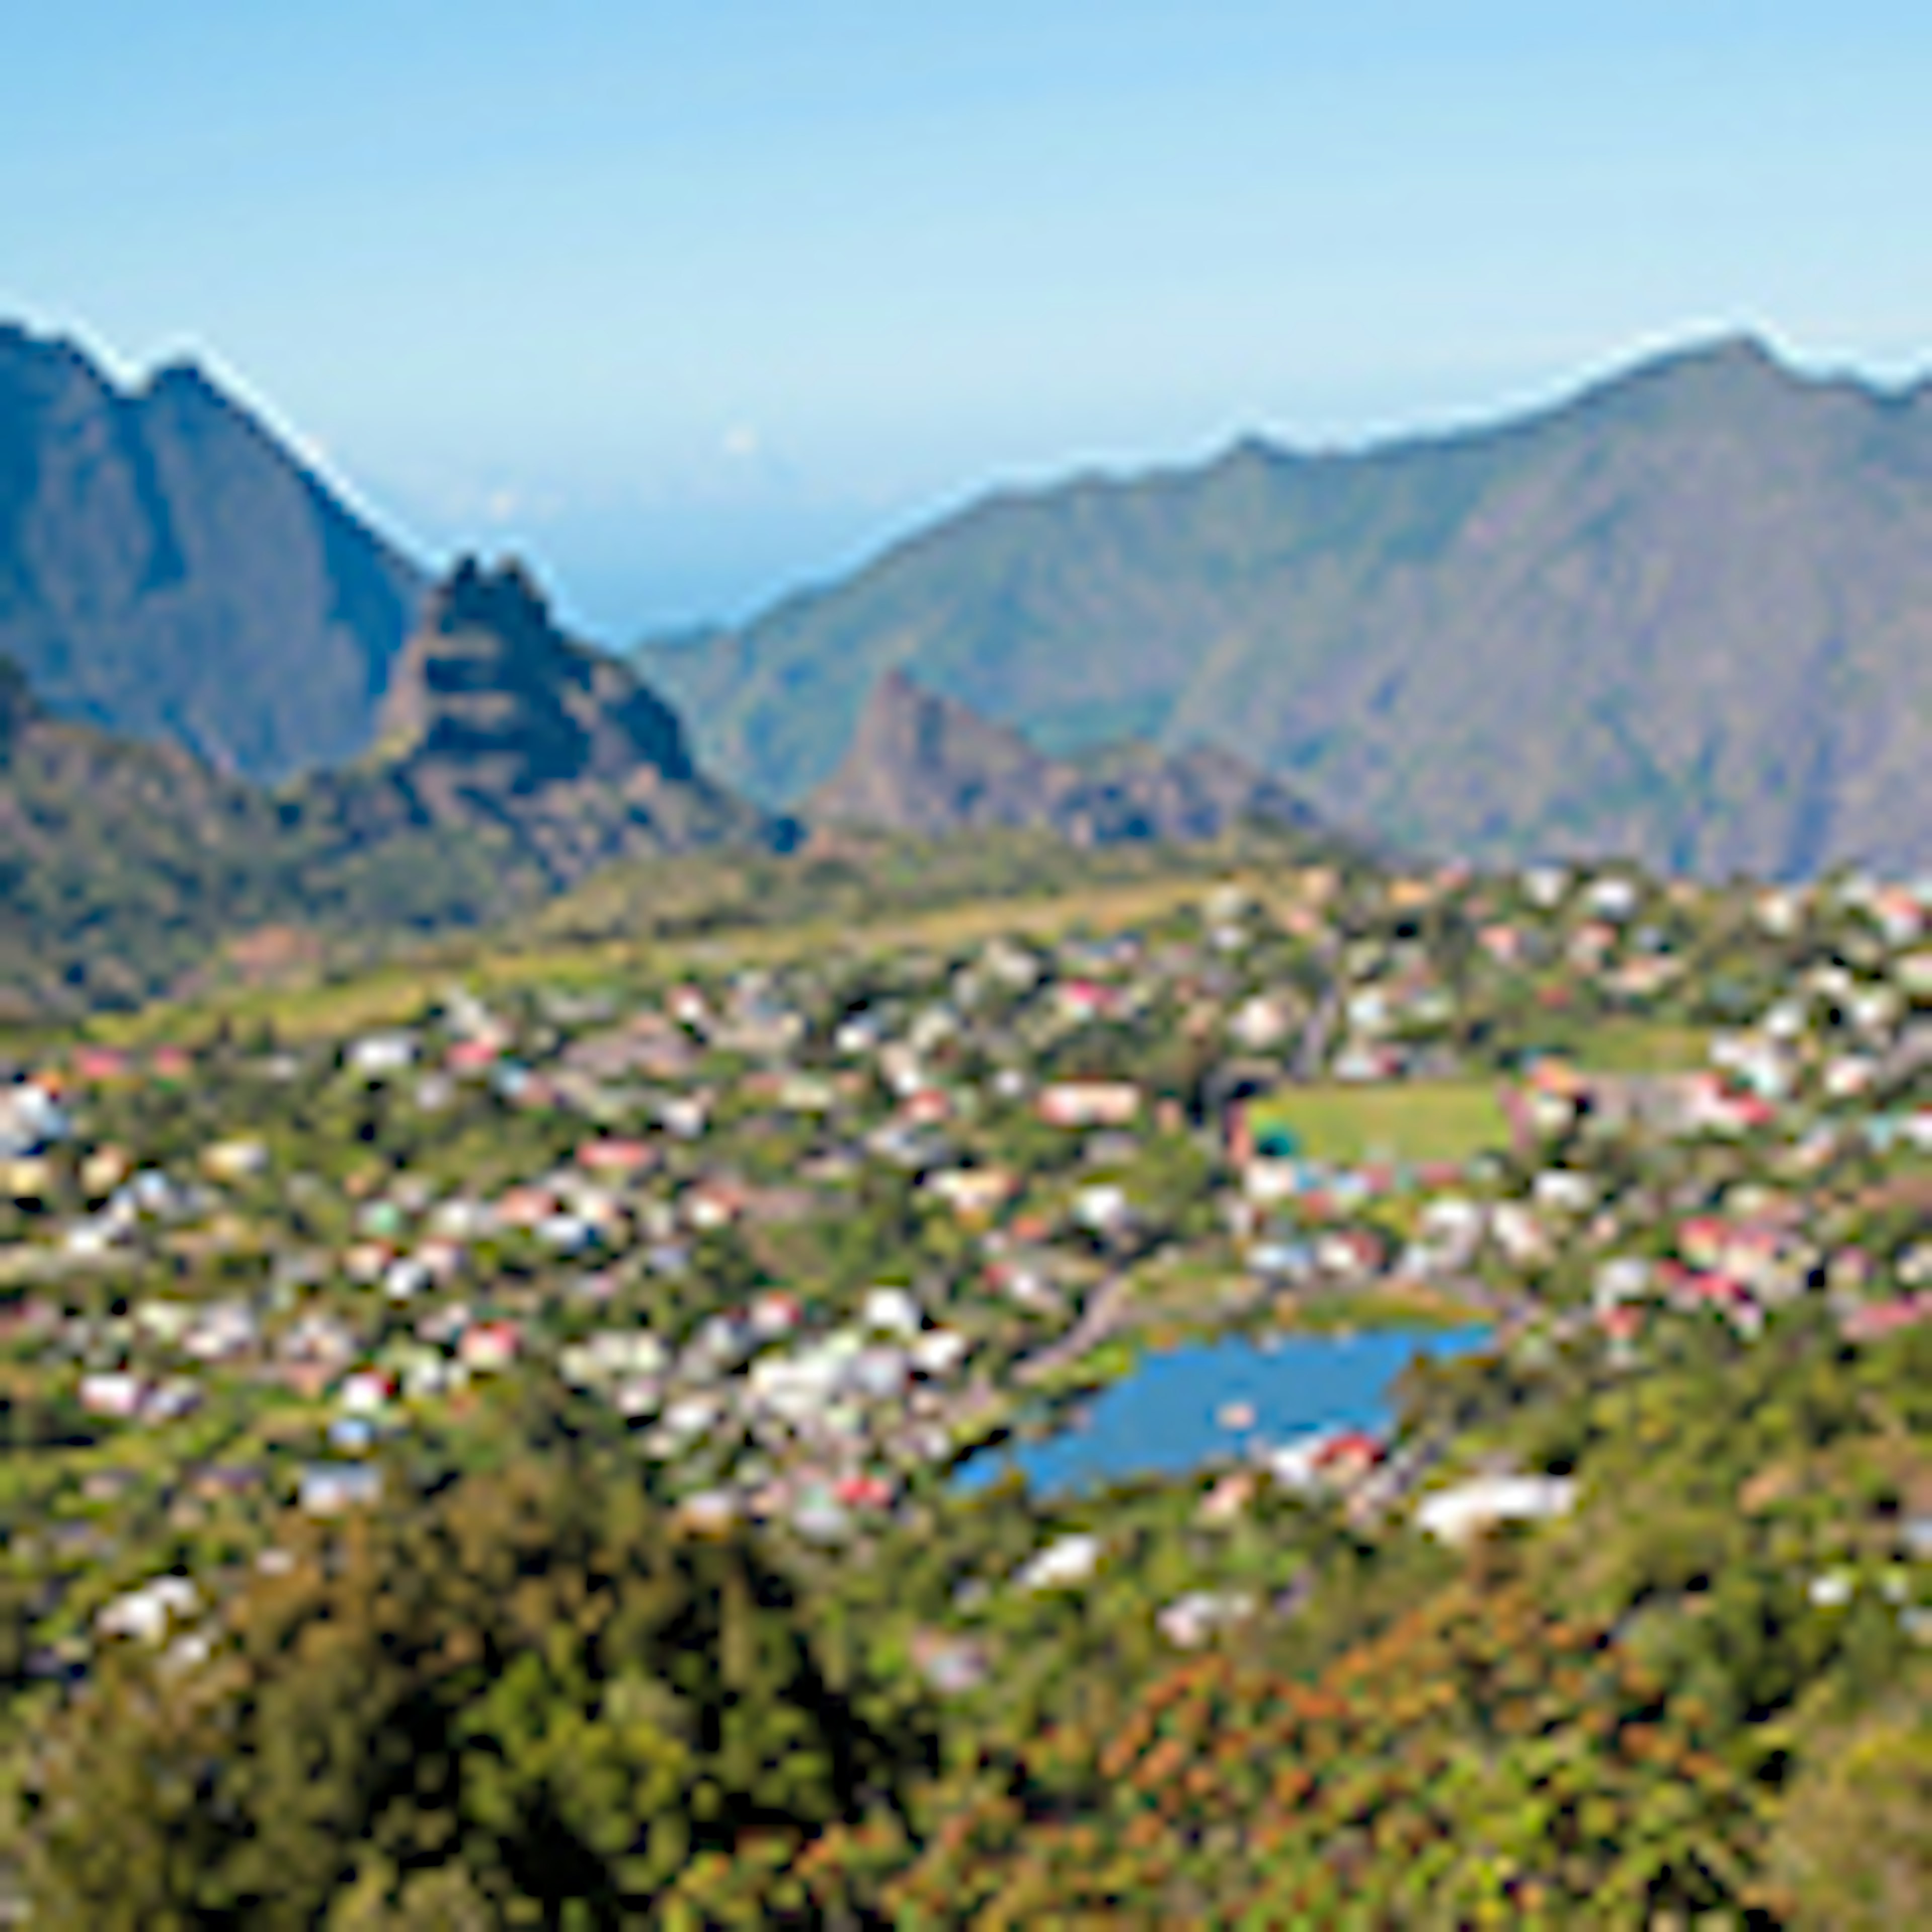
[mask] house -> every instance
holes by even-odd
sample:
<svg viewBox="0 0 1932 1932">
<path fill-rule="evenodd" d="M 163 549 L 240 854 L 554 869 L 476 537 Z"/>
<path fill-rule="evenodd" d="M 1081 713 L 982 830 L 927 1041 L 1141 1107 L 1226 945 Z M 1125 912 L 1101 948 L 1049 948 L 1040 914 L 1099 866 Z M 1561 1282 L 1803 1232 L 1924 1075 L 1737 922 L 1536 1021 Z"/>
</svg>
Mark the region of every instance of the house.
<svg viewBox="0 0 1932 1932">
<path fill-rule="evenodd" d="M 39 1080 L 21 1081 L 0 1092 L 0 1159 L 32 1155 L 70 1135 L 72 1122 L 58 1102 L 53 1083 L 45 1076 Z"/>
<path fill-rule="evenodd" d="M 946 1203 L 964 1220 L 990 1219 L 1018 1190 L 1018 1177 L 1010 1170 L 995 1167 L 946 1169 L 928 1176 L 924 1185 Z"/>
<path fill-rule="evenodd" d="M 951 1098 L 943 1089 L 930 1085 L 921 1085 L 905 1095 L 899 1111 L 901 1120 L 910 1126 L 928 1126 L 942 1124 L 951 1118 L 953 1109 Z"/>
<path fill-rule="evenodd" d="M 1420 1529 L 1444 1542 L 1457 1544 L 1502 1522 L 1542 1522 L 1567 1514 L 1575 1505 L 1577 1485 L 1571 1479 L 1544 1476 L 1492 1474 L 1476 1478 L 1425 1497 L 1418 1505 L 1414 1519 Z"/>
<path fill-rule="evenodd" d="M 578 1149 L 578 1166 L 592 1174 L 603 1174 L 625 1181 L 648 1172 L 657 1164 L 657 1150 L 646 1140 L 630 1140 L 608 1135 L 597 1140 L 586 1140 Z"/>
<path fill-rule="evenodd" d="M 1251 1592 L 1234 1591 L 1187 1592 L 1166 1605 L 1156 1614 L 1156 1624 L 1162 1635 L 1178 1648 L 1197 1648 L 1220 1632 L 1251 1620 L 1258 1608 L 1258 1600 Z"/>
<path fill-rule="evenodd" d="M 1126 1126 L 1137 1119 L 1143 1101 L 1138 1085 L 1124 1081 L 1093 1079 L 1056 1082 L 1042 1088 L 1036 1099 L 1037 1116 L 1048 1124 L 1064 1127 Z"/>
<path fill-rule="evenodd" d="M 665 997 L 664 1008 L 673 1020 L 697 1033 L 703 1034 L 709 1028 L 711 1016 L 710 1004 L 700 988 L 687 983 L 673 988 Z"/>
<path fill-rule="evenodd" d="M 1072 1217 L 1079 1226 L 1100 1235 L 1121 1232 L 1130 1226 L 1134 1218 L 1133 1206 L 1125 1190 L 1116 1183 L 1096 1181 L 1077 1190 L 1071 1204 Z"/>
<path fill-rule="evenodd" d="M 444 1058 L 444 1066 L 451 1075 L 482 1076 L 490 1073 L 503 1051 L 502 1043 L 496 1038 L 487 1036 L 459 1040 L 448 1049 Z"/>
<path fill-rule="evenodd" d="M 1054 988 L 1054 1002 L 1063 1018 L 1078 1022 L 1113 1016 L 1120 1010 L 1124 999 L 1122 990 L 1118 986 L 1078 976 L 1064 981 Z"/>
<path fill-rule="evenodd" d="M 742 1216 L 747 1204 L 748 1191 L 742 1183 L 726 1176 L 712 1176 L 700 1180 L 686 1190 L 680 1198 L 680 1207 L 688 1226 L 702 1231 L 716 1231 L 728 1226 Z"/>
<path fill-rule="evenodd" d="M 749 1324 L 753 1334 L 761 1340 L 779 1339 L 794 1331 L 803 1321 L 804 1306 L 796 1295 L 781 1290 L 767 1290 L 755 1298 L 749 1312 Z"/>
<path fill-rule="evenodd" d="M 458 1357 L 466 1367 L 475 1372 L 498 1372 L 513 1365 L 522 1350 L 522 1336 L 518 1324 L 508 1322 L 478 1322 L 465 1330 L 458 1346 Z"/>
<path fill-rule="evenodd" d="M 1494 922 L 1480 927 L 1475 937 L 1484 951 L 1497 964 L 1508 968 L 1519 964 L 1525 956 L 1524 935 L 1518 928 L 1506 923 Z"/>
<path fill-rule="evenodd" d="M 1256 994 L 1243 1003 L 1230 1016 L 1226 1024 L 1230 1036 L 1250 1052 L 1263 1052 L 1283 1042 L 1294 1028 L 1296 1012 L 1289 1001 L 1280 994 Z"/>
<path fill-rule="evenodd" d="M 129 1156 L 119 1147 L 110 1144 L 100 1147 L 90 1152 L 82 1162 L 80 1173 L 82 1192 L 91 1199 L 104 1199 L 120 1185 L 132 1169 Z"/>
<path fill-rule="evenodd" d="M 1383 1461 L 1386 1452 L 1382 1442 L 1364 1431 L 1344 1429 L 1324 1437 L 1312 1454 L 1312 1468 L 1318 1478 L 1328 1485 L 1347 1489 L 1366 1478 Z"/>
<path fill-rule="evenodd" d="M 170 1574 L 160 1576 L 109 1600 L 96 1616 L 95 1628 L 104 1636 L 121 1636 L 154 1645 L 160 1642 L 172 1622 L 193 1616 L 200 1607 L 200 1597 L 193 1584 L 184 1576 Z"/>
<path fill-rule="evenodd" d="M 383 1078 L 404 1071 L 416 1060 L 417 1046 L 413 1036 L 402 1032 L 379 1032 L 363 1036 L 351 1043 L 346 1058 L 348 1070 L 370 1080 Z"/>
<path fill-rule="evenodd" d="M 365 1463 L 329 1463 L 307 1466 L 298 1478 L 298 1506 L 306 1514 L 323 1516 L 338 1514 L 352 1508 L 371 1505 L 380 1499 L 382 1475 L 378 1466 Z"/>
<path fill-rule="evenodd" d="M 1081 1532 L 1064 1535 L 1028 1558 L 1012 1578 L 1016 1588 L 1030 1592 L 1075 1587 L 1088 1580 L 1096 1570 L 1105 1547 L 1102 1538 L 1095 1534 Z"/>
<path fill-rule="evenodd" d="M 82 1046 L 76 1049 L 72 1059 L 72 1071 L 76 1081 L 89 1084 L 98 1084 L 123 1080 L 130 1071 L 127 1054 L 116 1049 L 95 1046 Z"/>
<path fill-rule="evenodd" d="M 268 1150 L 264 1143 L 251 1137 L 239 1137 L 216 1142 L 203 1150 L 201 1158 L 202 1170 L 212 1179 L 232 1185 L 250 1179 L 263 1172 L 268 1164 Z"/>
<path fill-rule="evenodd" d="M 117 1420 L 130 1420 L 139 1414 L 147 1387 L 141 1377 L 124 1370 L 94 1372 L 81 1376 L 76 1394 L 81 1406 L 88 1414 Z"/>
<path fill-rule="evenodd" d="M 983 1646 L 969 1640 L 931 1628 L 915 1631 L 908 1647 L 913 1664 L 931 1688 L 944 1695 L 963 1694 L 979 1687 L 990 1673 L 991 1661 Z"/>
<path fill-rule="evenodd" d="M 548 1188 L 524 1184 L 508 1188 L 494 1204 L 496 1224 L 506 1228 L 536 1229 L 558 1211 L 560 1204 L 554 1192 Z"/>
<path fill-rule="evenodd" d="M 378 1413 L 387 1407 L 395 1391 L 392 1377 L 372 1368 L 352 1372 L 343 1378 L 337 1391 L 337 1400 L 348 1414 L 365 1415 Z"/>
<path fill-rule="evenodd" d="M 1840 1322 L 1840 1332 L 1846 1340 L 1861 1342 L 1873 1341 L 1932 1318 L 1932 1296 L 1910 1295 L 1867 1304 L 1850 1311 Z"/>
</svg>

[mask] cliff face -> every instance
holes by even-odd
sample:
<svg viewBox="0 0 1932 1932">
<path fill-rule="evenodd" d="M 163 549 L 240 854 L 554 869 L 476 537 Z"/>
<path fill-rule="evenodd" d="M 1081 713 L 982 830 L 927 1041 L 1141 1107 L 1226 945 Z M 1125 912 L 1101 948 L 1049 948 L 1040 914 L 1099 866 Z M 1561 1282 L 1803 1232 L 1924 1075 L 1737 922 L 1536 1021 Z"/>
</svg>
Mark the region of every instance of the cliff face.
<svg viewBox="0 0 1932 1932">
<path fill-rule="evenodd" d="M 466 560 L 430 599 L 423 622 L 399 656 L 380 714 L 379 744 L 387 759 L 405 760 L 422 783 L 454 794 L 470 786 L 492 794 L 526 796 L 553 784 L 589 782 L 623 784 L 644 766 L 667 784 L 692 784 L 697 777 L 676 716 L 621 664 L 571 642 L 556 629 L 531 580 L 514 563 L 491 572 Z"/>
<path fill-rule="evenodd" d="M 868 826 L 926 836 L 997 826 L 1048 829 L 1079 843 L 1210 838 L 1245 819 L 1312 830 L 1315 817 L 1286 789 L 1226 753 L 1202 747 L 1170 758 L 1147 746 L 1128 746 L 1081 761 L 1048 758 L 1011 728 L 988 722 L 958 702 L 921 689 L 902 673 L 892 672 L 874 686 L 840 769 L 807 800 L 804 815 L 814 823 Z"/>
<path fill-rule="evenodd" d="M 392 661 L 410 628 L 422 589 L 419 575 L 248 414 L 190 364 L 170 368 L 134 391 L 118 390 L 74 346 L 0 326 L 0 652 L 21 665 L 50 712 L 124 734 L 178 742 L 215 766 L 266 781 L 353 757 L 368 744 Z"/>
<path fill-rule="evenodd" d="M 400 818 L 418 824 L 497 830 L 559 884 L 613 859 L 730 839 L 767 841 L 782 836 L 782 827 L 709 782 L 694 766 L 678 717 L 626 667 L 570 640 L 557 629 L 530 578 L 514 563 L 491 571 L 466 560 L 428 599 L 423 621 L 399 656 L 381 711 L 376 750 L 360 767 L 320 784 L 334 808 L 377 825 Z"/>
</svg>

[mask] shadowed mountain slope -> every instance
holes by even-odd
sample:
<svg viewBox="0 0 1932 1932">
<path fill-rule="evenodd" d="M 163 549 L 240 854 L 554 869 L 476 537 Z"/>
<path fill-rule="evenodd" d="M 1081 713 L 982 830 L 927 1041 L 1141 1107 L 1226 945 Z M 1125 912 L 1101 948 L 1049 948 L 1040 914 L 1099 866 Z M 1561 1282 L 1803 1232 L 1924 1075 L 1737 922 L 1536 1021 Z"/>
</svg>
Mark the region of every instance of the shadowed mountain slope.
<svg viewBox="0 0 1932 1932">
<path fill-rule="evenodd" d="M 393 658 L 409 632 L 423 586 L 416 572 L 192 364 L 170 367 L 134 392 L 120 392 L 73 345 L 0 326 L 0 651 L 22 666 L 51 712 L 128 735 L 176 740 L 217 766 L 266 781 L 353 757 L 367 744 Z"/>
<path fill-rule="evenodd" d="M 1203 468 L 997 496 L 896 548 L 846 581 L 788 600 L 746 628 L 643 649 L 640 662 L 697 727 L 699 752 L 724 778 L 772 799 L 800 796 L 832 773 L 878 677 L 896 666 L 1054 752 L 1134 735 L 1220 743 L 1286 780 L 1314 807 L 1401 845 L 1492 859 L 1550 851 L 1623 850 L 1672 868 L 1804 874 L 1844 858 L 1916 870 L 1932 855 L 1932 392 L 1799 376 L 1742 340 L 1666 357 L 1512 424 L 1346 454 L 1300 455 L 1250 440 Z"/>
<path fill-rule="evenodd" d="M 181 746 L 122 739 L 47 715 L 16 668 L 0 658 L 0 1016 L 136 1000 L 176 986 L 225 943 L 253 933 L 241 956 L 312 956 L 326 940 L 367 954 L 408 934 L 501 919 L 530 907 L 609 862 L 718 844 L 782 845 L 790 830 L 709 782 L 692 765 L 676 718 L 628 670 L 562 638 L 522 572 L 464 564 L 430 600 L 424 621 L 396 662 L 379 750 L 356 765 L 272 792 L 218 772 Z"/>
<path fill-rule="evenodd" d="M 502 904 L 508 886 L 488 853 L 466 842 L 404 834 L 367 844 L 327 817 L 217 772 L 179 746 L 127 740 L 50 717 L 33 701 L 17 669 L 0 658 L 0 1019 L 134 1003 L 174 986 L 225 939 L 255 928 L 280 927 L 298 954 L 310 952 L 322 932 L 377 933 L 473 920 Z"/>
</svg>

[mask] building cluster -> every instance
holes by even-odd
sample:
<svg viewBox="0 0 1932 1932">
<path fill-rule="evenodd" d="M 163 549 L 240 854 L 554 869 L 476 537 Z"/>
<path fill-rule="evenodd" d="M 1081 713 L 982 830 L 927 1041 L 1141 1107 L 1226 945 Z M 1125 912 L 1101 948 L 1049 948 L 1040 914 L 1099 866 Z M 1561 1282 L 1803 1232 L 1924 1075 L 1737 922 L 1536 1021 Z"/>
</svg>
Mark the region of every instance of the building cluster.
<svg viewBox="0 0 1932 1932">
<path fill-rule="evenodd" d="M 1636 1360 L 1664 1324 L 1717 1318 L 1749 1336 L 1778 1306 L 1821 1296 L 1851 1339 L 1931 1318 L 1932 892 L 1850 877 L 1799 890 L 1662 885 L 1624 868 L 1546 867 L 1515 875 L 1349 876 L 1318 867 L 1214 889 L 1132 931 L 990 936 L 577 983 L 448 988 L 400 1022 L 296 1043 L 233 1028 L 187 1044 L 55 1046 L 0 1077 L 0 1360 L 18 1437 L 4 1560 L 34 1578 L 49 1669 L 76 1669 L 93 1642 L 164 1628 L 217 1597 L 223 1570 L 272 1558 L 280 1512 L 327 1515 L 380 1502 L 425 1443 L 446 1454 L 529 1390 L 634 1441 L 641 1476 L 700 1532 L 752 1518 L 820 1546 L 853 1543 L 1000 1432 L 1052 1419 L 1060 1396 L 1120 1370 L 1123 1341 L 1301 1322 L 1481 1318 L 1516 1348 L 1587 1343 Z M 1489 1472 L 1458 1495 L 1438 1454 L 1358 1436 L 1277 1448 L 1272 1478 L 1460 1538 L 1477 1519 L 1560 1511 L 1570 1494 L 1532 1473 Z M 1020 1589 L 1077 1588 L 1101 1548 L 1075 1539 L 1041 1549 L 1016 1576 Z M 1163 1612 L 1174 1642 L 1198 1642 L 1252 1606 L 1197 1592 Z"/>
</svg>

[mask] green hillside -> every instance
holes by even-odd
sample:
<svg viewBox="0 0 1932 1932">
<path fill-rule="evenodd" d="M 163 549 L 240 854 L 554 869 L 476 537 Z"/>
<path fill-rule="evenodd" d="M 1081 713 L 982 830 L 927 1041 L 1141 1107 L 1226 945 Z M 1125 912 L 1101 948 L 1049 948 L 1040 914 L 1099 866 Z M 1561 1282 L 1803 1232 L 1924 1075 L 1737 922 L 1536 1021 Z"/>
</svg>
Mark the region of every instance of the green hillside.
<svg viewBox="0 0 1932 1932">
<path fill-rule="evenodd" d="M 788 600 L 746 628 L 643 647 L 645 672 L 692 722 L 699 753 L 724 778 L 769 800 L 796 799 L 832 772 L 876 678 L 893 667 L 1056 749 L 1151 731 L 1174 747 L 1210 739 L 1283 776 L 1322 814 L 1400 844 L 1493 859 L 1553 850 L 1621 850 L 1676 869 L 1803 874 L 1846 857 L 1912 869 L 1932 844 L 1932 794 L 1921 777 L 1932 742 L 1932 410 L 1922 389 L 1893 394 L 1792 374 L 1754 344 L 1735 341 L 1652 362 L 1555 410 L 1506 426 L 1344 454 L 1300 455 L 1249 440 L 1204 467 L 998 496 L 896 548 L 845 582 Z"/>
</svg>

